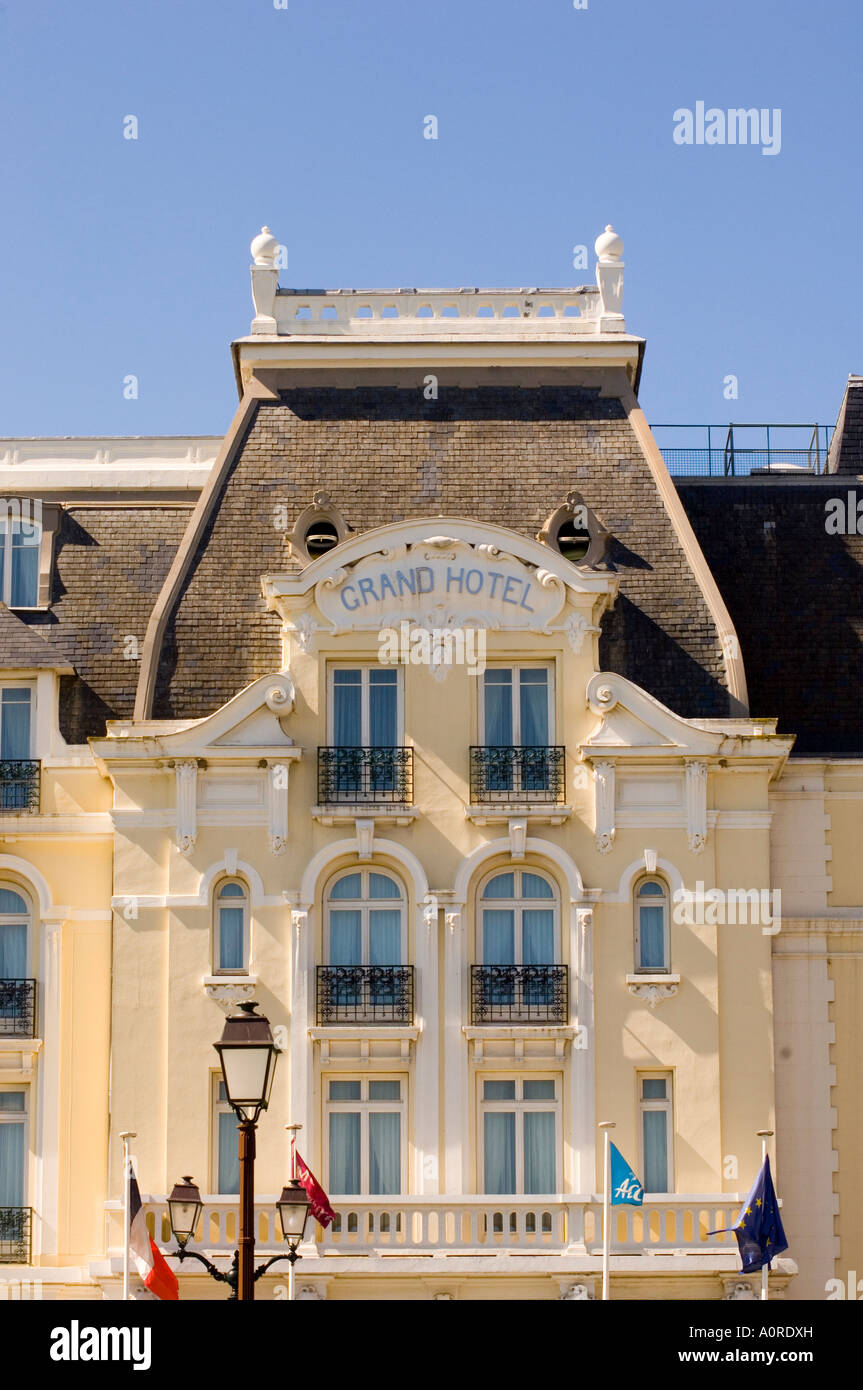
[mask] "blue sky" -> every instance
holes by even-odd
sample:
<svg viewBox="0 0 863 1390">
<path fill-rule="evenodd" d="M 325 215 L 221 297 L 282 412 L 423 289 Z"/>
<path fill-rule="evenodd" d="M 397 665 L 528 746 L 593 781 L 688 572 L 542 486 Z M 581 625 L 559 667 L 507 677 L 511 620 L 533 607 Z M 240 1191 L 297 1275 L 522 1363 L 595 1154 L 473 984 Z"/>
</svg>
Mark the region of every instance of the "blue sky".
<svg viewBox="0 0 863 1390">
<path fill-rule="evenodd" d="M 221 433 L 237 402 L 227 344 L 250 327 L 249 239 L 267 222 L 290 253 L 280 283 L 300 286 L 567 285 L 593 279 L 593 240 L 609 221 L 625 239 L 627 326 L 648 339 L 641 397 L 650 421 L 835 420 L 847 373 L 861 370 L 861 213 L 859 80 L 850 69 L 863 29 L 859 0 L 588 0 L 588 10 L 575 10 L 571 0 L 288 0 L 285 10 L 266 0 L 4 0 L 0 7 L 0 142 L 4 196 L 0 233 L 0 434 Z M 673 112 L 702 100 L 709 107 L 781 108 L 782 152 L 771 158 L 758 147 L 675 145 Z M 590 271 L 572 269 L 572 247 L 590 246 Z M 137 141 L 123 139 L 123 119 L 133 113 L 140 123 Z M 439 140 L 423 139 L 423 117 L 438 116 Z M 739 400 L 722 398 L 726 375 L 739 378 Z M 138 376 L 139 399 L 123 399 L 123 378 Z"/>
</svg>

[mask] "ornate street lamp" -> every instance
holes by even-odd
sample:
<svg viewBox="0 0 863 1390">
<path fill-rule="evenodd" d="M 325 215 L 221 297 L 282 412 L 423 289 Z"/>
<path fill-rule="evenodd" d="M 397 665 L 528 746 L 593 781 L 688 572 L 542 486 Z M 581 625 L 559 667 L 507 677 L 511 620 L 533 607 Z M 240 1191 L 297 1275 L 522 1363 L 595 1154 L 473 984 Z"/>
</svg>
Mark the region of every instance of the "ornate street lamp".
<svg viewBox="0 0 863 1390">
<path fill-rule="evenodd" d="M 254 1299 L 254 1169 L 256 1124 L 261 1111 L 267 1108 L 274 1076 L 277 1053 L 268 1020 L 255 1012 L 258 1006 L 253 1000 L 239 1004 L 239 1012 L 227 1017 L 221 1040 L 214 1045 L 220 1058 L 227 1097 L 239 1120 L 240 1203 L 238 1257 L 238 1300 L 245 1301 Z"/>
<path fill-rule="evenodd" d="M 199 1261 L 216 1281 L 227 1283 L 231 1290 L 229 1299 L 237 1299 L 239 1278 L 239 1251 L 235 1252 L 230 1270 L 225 1273 L 201 1253 L 187 1248 L 188 1242 L 194 1235 L 203 1206 L 199 1190 L 191 1177 L 186 1176 L 174 1186 L 168 1201 L 171 1230 L 178 1247 L 173 1256 L 181 1262 L 188 1257 Z M 298 1179 L 291 1179 L 284 1188 L 276 1204 L 283 1236 L 289 1248 L 287 1255 L 276 1254 L 253 1270 L 252 1286 L 273 1264 L 282 1259 L 290 1260 L 290 1299 L 293 1300 L 294 1263 L 300 1258 L 297 1249 L 304 1236 L 310 1208 L 310 1198 Z"/>
</svg>

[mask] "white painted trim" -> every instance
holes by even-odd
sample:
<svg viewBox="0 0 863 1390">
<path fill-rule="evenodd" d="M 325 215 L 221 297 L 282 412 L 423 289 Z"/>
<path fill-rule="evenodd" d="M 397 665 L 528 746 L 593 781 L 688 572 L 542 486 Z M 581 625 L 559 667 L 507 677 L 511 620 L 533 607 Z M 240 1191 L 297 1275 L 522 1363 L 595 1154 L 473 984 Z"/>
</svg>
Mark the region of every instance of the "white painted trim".
<svg viewBox="0 0 863 1390">
<path fill-rule="evenodd" d="M 298 902 L 309 904 L 314 902 L 318 885 L 330 865 L 346 855 L 359 855 L 360 849 L 358 838 L 354 837 L 335 841 L 324 847 L 311 858 L 304 871 L 298 896 Z M 373 859 L 388 858 L 395 860 L 411 878 L 415 900 L 418 905 L 427 897 L 429 891 L 427 877 L 420 861 L 412 852 L 396 842 L 375 837 L 373 844 Z"/>
<path fill-rule="evenodd" d="M 601 899 L 602 904 L 614 904 L 625 903 L 631 905 L 633 900 L 632 891 L 635 879 L 642 876 L 647 877 L 643 855 L 633 860 L 622 870 L 616 892 L 603 893 Z M 682 875 L 675 865 L 662 858 L 657 858 L 656 874 L 666 878 L 670 887 L 672 900 L 675 892 L 683 890 L 684 884 Z"/>
<path fill-rule="evenodd" d="M 576 901 L 588 901 L 579 869 L 572 857 L 557 845 L 536 837 L 527 837 L 524 846 L 526 856 L 530 855 L 550 861 L 563 876 L 568 887 L 570 899 Z M 453 894 L 454 902 L 467 903 L 471 882 L 482 866 L 495 857 L 503 856 L 512 857 L 511 837 L 507 836 L 489 841 L 464 858 L 455 879 Z M 519 861 L 522 867 L 530 867 Z"/>
</svg>

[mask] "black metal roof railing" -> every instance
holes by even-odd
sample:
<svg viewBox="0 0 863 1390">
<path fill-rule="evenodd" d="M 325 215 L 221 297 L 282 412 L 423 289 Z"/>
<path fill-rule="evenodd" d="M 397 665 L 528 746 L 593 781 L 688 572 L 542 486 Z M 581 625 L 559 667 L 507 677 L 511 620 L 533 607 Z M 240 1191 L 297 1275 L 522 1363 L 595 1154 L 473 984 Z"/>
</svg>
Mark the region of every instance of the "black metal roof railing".
<svg viewBox="0 0 863 1390">
<path fill-rule="evenodd" d="M 800 472 L 818 475 L 825 473 L 833 427 L 815 424 L 755 423 L 751 424 L 732 423 L 725 425 L 656 424 L 651 428 L 672 476 L 734 477 L 747 476 L 755 473 L 788 474 Z"/>
</svg>

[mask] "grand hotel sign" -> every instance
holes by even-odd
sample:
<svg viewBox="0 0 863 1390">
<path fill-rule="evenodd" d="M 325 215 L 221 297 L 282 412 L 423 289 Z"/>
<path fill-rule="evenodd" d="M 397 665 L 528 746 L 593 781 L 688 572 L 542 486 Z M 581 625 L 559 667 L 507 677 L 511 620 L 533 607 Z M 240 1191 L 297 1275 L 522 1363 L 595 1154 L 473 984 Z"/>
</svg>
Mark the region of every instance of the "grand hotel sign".
<svg viewBox="0 0 863 1390">
<path fill-rule="evenodd" d="M 502 546 L 443 535 L 434 535 L 397 544 L 376 544 L 373 553 L 355 553 L 356 560 L 327 568 L 318 561 L 300 575 L 267 575 L 262 583 L 269 606 L 281 612 L 287 629 L 304 638 L 321 629 L 334 633 L 349 630 L 374 630 L 396 626 L 403 620 L 438 628 L 471 626 L 505 630 L 549 630 L 551 624 L 559 626 L 569 598 L 588 615 L 598 599 L 602 610 L 616 587 L 616 575 L 575 573 L 565 579 L 551 568 L 570 568 L 555 555 L 548 555 L 549 567 L 521 559 Z M 544 557 L 537 542 L 524 542 L 528 552 Z M 521 539 L 512 533 L 507 538 L 518 544 Z"/>
</svg>

